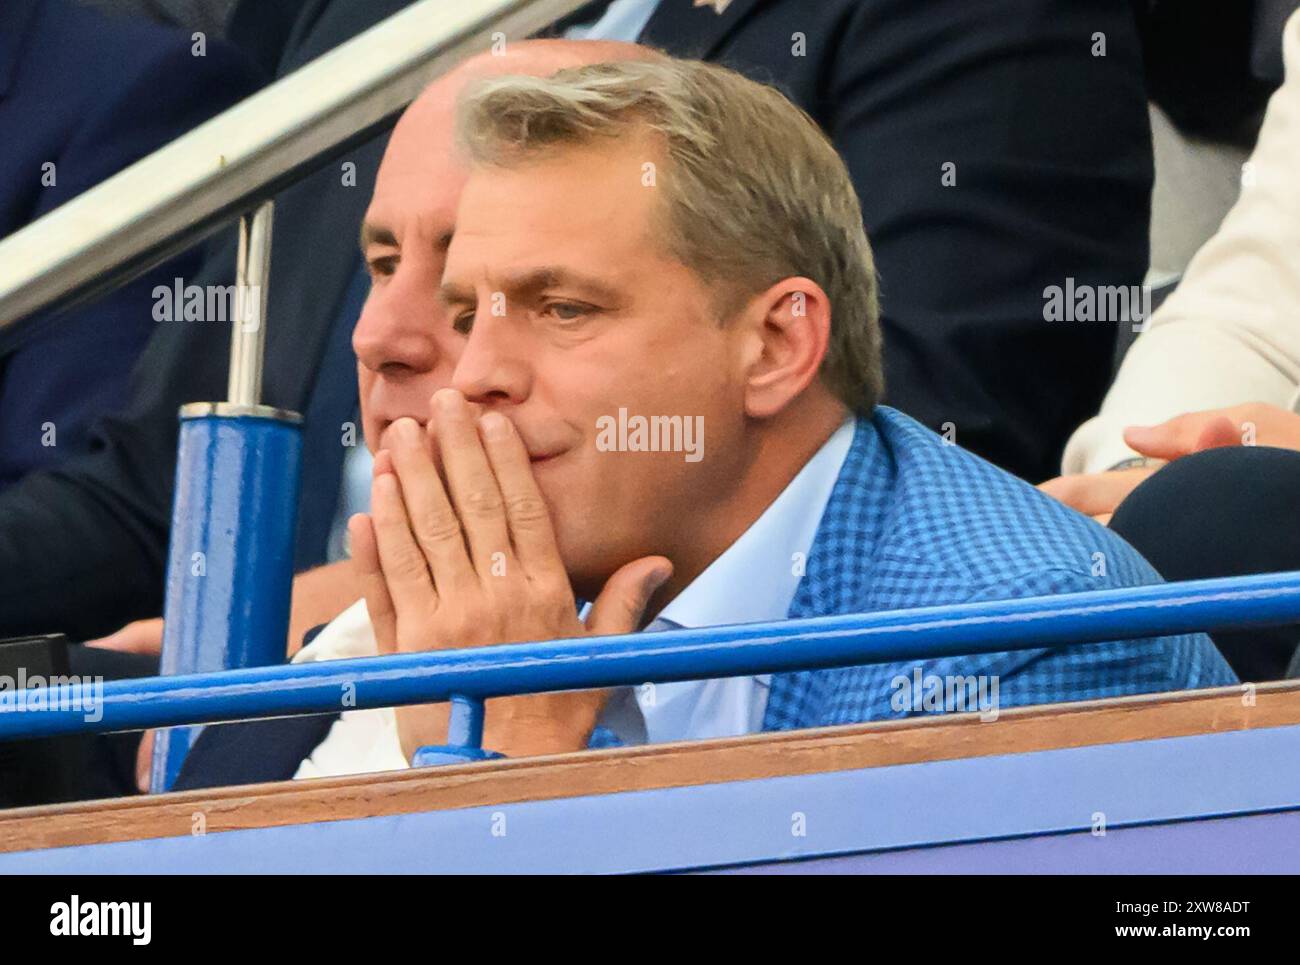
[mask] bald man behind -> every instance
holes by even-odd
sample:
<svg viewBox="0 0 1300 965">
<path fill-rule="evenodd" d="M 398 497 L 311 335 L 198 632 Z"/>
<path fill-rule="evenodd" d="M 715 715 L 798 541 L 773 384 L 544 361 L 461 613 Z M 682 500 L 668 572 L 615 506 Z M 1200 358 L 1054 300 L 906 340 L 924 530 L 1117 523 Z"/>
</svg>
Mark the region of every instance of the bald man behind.
<svg viewBox="0 0 1300 965">
<path fill-rule="evenodd" d="M 660 57 L 653 49 L 625 43 L 601 41 L 533 40 L 510 44 L 501 54 L 479 54 L 432 83 L 408 108 L 395 128 L 378 173 L 374 195 L 365 218 L 361 243 L 371 281 L 371 298 L 393 268 L 398 246 L 404 263 L 416 258 L 430 291 L 438 290 L 460 194 L 469 173 L 451 146 L 455 107 L 460 92 L 473 80 L 496 75 L 519 74 L 545 76 L 562 69 L 585 64 Z M 361 597 L 348 560 L 300 575 L 295 582 L 289 644 L 289 655 L 299 649 L 305 632 L 332 619 Z M 373 445 L 384 428 L 401 417 L 412 417 L 423 423 L 428 418 L 429 395 L 415 379 L 390 379 L 381 387 L 364 365 L 357 363 L 365 439 Z M 385 362 L 391 369 L 409 365 L 412 372 L 426 363 L 431 344 L 402 344 L 402 350 L 414 354 Z M 408 310 L 426 312 L 430 332 L 437 328 L 442 306 L 410 303 Z M 400 211 L 418 209 L 423 216 L 404 226 L 401 238 L 390 226 L 400 222 Z M 354 338 L 354 350 L 363 350 Z"/>
<path fill-rule="evenodd" d="M 401 417 L 427 422 L 431 396 L 413 374 L 435 365 L 435 331 L 450 330 L 442 317 L 447 313 L 438 301 L 424 296 L 438 291 L 461 191 L 469 173 L 452 148 L 456 100 L 472 80 L 506 74 L 548 75 L 562 69 L 585 64 L 660 57 L 653 49 L 625 43 L 601 41 L 530 40 L 510 44 L 503 52 L 476 55 L 434 82 L 402 113 L 385 150 L 360 238 L 371 284 L 368 300 L 380 296 L 397 309 L 386 317 L 402 319 L 417 312 L 425 338 L 409 338 L 409 330 L 392 342 L 397 352 L 382 364 L 388 377 L 377 381 L 374 371 L 357 364 L 365 439 L 372 449 L 385 428 Z M 348 559 L 300 574 L 294 582 L 287 655 L 297 653 L 308 630 L 329 622 L 361 598 L 360 583 Z M 161 619 L 137 622 L 95 645 L 156 654 L 161 642 Z M 190 753 L 201 761 L 215 742 L 233 740 L 256 732 L 256 723 L 212 728 Z M 422 284 L 397 293 L 384 287 L 400 256 L 409 277 L 422 279 Z M 141 742 L 137 765 L 139 789 L 147 790 L 151 740 Z M 373 327 L 367 339 L 394 334 Z M 403 214 L 418 210 L 419 217 L 405 218 Z M 317 718 L 303 718 L 309 728 Z"/>
</svg>

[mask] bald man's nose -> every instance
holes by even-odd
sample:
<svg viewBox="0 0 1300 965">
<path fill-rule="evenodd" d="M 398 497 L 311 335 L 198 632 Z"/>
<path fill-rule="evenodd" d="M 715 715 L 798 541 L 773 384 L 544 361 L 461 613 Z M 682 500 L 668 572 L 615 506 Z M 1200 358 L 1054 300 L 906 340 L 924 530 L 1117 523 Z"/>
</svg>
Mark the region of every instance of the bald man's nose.
<svg viewBox="0 0 1300 965">
<path fill-rule="evenodd" d="M 430 370 L 436 363 L 439 355 L 433 329 L 443 312 L 434 293 L 414 291 L 408 286 L 401 288 L 394 286 L 375 287 L 367 301 L 353 332 L 353 349 L 360 363 L 372 371 L 378 372 L 399 368 L 418 372 Z"/>
</svg>

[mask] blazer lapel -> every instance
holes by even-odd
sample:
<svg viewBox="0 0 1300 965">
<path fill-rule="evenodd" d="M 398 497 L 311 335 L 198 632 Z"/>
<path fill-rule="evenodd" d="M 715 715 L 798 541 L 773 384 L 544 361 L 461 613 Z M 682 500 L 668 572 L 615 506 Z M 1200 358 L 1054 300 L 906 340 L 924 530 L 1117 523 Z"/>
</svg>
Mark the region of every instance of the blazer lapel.
<svg viewBox="0 0 1300 965">
<path fill-rule="evenodd" d="M 704 59 L 712 58 L 725 41 L 764 0 L 730 0 L 720 14 L 713 5 L 695 6 L 693 0 L 662 0 L 639 37 L 639 43 L 661 48 L 676 56 Z"/>
</svg>

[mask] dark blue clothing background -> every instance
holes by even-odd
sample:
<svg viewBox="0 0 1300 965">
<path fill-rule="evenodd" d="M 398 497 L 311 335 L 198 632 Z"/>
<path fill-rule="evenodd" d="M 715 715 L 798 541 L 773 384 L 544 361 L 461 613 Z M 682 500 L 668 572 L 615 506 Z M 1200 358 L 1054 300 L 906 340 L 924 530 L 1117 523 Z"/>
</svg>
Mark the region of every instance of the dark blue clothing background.
<svg viewBox="0 0 1300 965">
<path fill-rule="evenodd" d="M 234 48 L 208 38 L 204 57 L 193 55 L 191 35 L 140 20 L 107 17 L 66 0 L 3 0 L 0 9 L 0 237 L 11 234 L 253 92 L 259 84 L 254 68 Z M 157 268 L 106 297 L 71 308 L 47 326 L 40 315 L 24 324 L 24 334 L 0 344 L 0 489 L 35 470 L 49 468 L 90 448 L 90 426 L 100 414 L 119 408 L 127 401 L 132 367 L 154 329 L 152 290 L 178 276 L 188 282 L 200 263 L 198 248 Z M 43 183 L 47 163 L 54 163 L 54 185 Z M 54 446 L 42 428 L 52 424 Z"/>
</svg>

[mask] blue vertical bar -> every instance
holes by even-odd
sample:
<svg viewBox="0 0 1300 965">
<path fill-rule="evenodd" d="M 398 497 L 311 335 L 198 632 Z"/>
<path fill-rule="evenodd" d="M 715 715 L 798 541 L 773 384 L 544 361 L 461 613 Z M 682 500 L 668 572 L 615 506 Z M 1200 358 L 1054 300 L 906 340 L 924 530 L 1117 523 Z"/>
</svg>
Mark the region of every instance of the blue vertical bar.
<svg viewBox="0 0 1300 965">
<path fill-rule="evenodd" d="M 453 695 L 450 702 L 451 706 L 448 725 L 448 745 L 464 747 L 477 750 L 481 748 L 484 722 L 484 702 L 480 699 L 459 695 Z"/>
<path fill-rule="evenodd" d="M 445 764 L 457 764 L 501 758 L 502 754 L 481 748 L 483 734 L 485 707 L 483 699 L 461 694 L 452 694 L 450 698 L 450 711 L 446 745 L 419 747 L 413 755 L 411 762 L 413 767 L 435 766 Z"/>
<path fill-rule="evenodd" d="M 181 408 L 181 426 L 166 587 L 161 674 L 170 675 L 276 665 L 285 659 L 293 569 L 294 538 L 302 446 L 299 415 L 270 407 L 198 402 Z M 156 733 L 150 788 L 157 793 L 171 788 L 199 727 L 176 727 Z"/>
</svg>

